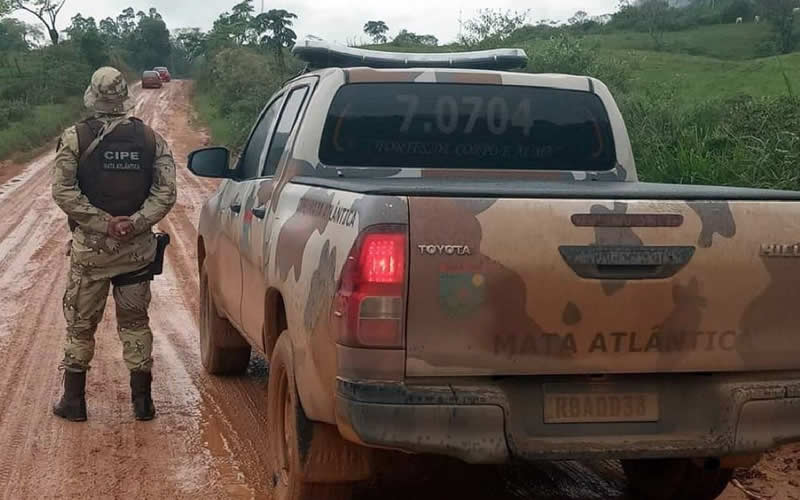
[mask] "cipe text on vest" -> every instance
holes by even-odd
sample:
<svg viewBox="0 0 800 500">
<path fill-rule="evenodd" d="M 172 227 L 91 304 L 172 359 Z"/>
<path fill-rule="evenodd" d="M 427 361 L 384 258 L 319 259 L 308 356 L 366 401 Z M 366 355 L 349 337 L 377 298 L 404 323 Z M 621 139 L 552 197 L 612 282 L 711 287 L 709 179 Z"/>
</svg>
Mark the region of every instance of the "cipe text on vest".
<svg viewBox="0 0 800 500">
<path fill-rule="evenodd" d="M 140 160 L 141 156 L 140 152 L 136 151 L 112 151 L 108 150 L 103 152 L 104 161 L 103 164 L 103 168 L 107 170 L 140 170 L 141 168 Z"/>
</svg>

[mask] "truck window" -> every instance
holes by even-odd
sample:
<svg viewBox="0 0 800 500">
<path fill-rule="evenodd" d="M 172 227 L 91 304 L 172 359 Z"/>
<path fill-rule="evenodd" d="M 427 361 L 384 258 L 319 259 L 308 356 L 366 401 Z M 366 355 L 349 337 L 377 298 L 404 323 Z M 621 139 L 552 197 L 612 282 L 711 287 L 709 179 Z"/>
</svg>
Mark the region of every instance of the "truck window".
<svg viewBox="0 0 800 500">
<path fill-rule="evenodd" d="M 302 87 L 292 91 L 288 98 L 280 119 L 276 127 L 275 131 L 267 156 L 263 176 L 271 176 L 275 173 L 279 160 L 283 153 L 290 133 L 296 121 L 302 106 L 303 102 L 308 91 L 308 87 Z"/>
<path fill-rule="evenodd" d="M 245 149 L 240 163 L 241 167 L 240 175 L 242 179 L 252 179 L 258 177 L 258 169 L 260 164 L 261 154 L 265 146 L 269 131 L 273 124 L 280 109 L 282 99 L 279 97 L 271 103 L 267 110 L 262 115 Z"/>
<path fill-rule="evenodd" d="M 613 169 L 616 162 L 614 141 L 609 119 L 602 101 L 593 93 L 547 88 L 497 85 L 424 83 L 367 83 L 346 85 L 340 88 L 329 109 L 320 146 L 320 160 L 325 164 L 336 166 L 414 168 L 491 169 L 531 169 L 597 171 Z"/>
</svg>

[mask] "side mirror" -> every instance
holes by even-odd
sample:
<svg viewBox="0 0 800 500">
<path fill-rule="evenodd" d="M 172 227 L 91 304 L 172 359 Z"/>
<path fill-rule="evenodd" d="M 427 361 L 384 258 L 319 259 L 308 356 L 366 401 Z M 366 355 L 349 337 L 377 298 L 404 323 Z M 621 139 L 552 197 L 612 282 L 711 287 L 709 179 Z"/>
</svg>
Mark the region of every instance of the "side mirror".
<svg viewBox="0 0 800 500">
<path fill-rule="evenodd" d="M 187 168 L 194 174 L 201 177 L 222 178 L 229 178 L 233 176 L 233 172 L 229 168 L 229 158 L 230 154 L 228 149 L 224 147 L 210 147 L 193 151 L 189 154 Z"/>
</svg>

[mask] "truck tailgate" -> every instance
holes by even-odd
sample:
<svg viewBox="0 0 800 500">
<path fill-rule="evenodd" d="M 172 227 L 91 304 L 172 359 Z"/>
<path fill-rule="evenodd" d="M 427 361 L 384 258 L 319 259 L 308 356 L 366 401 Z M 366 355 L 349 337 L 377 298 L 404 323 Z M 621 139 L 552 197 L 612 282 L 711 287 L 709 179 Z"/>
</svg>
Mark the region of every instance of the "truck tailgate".
<svg viewBox="0 0 800 500">
<path fill-rule="evenodd" d="M 794 369 L 800 367 L 800 201 L 687 201 L 632 199 L 531 199 L 410 196 L 410 264 L 407 321 L 407 372 L 408 376 L 615 373 L 682 371 L 693 372 Z"/>
</svg>

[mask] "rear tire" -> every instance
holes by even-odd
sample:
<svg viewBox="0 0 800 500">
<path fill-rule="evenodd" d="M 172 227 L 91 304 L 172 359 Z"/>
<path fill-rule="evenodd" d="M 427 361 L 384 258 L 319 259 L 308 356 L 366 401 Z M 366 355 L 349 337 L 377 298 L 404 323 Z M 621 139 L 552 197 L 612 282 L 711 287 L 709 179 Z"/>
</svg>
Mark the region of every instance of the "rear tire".
<svg viewBox="0 0 800 500">
<path fill-rule="evenodd" d="M 208 373 L 217 375 L 230 374 L 241 374 L 245 372 L 249 363 L 251 348 L 229 321 L 219 315 L 210 290 L 208 274 L 204 263 L 201 270 L 200 291 L 200 347 L 202 364 Z"/>
<path fill-rule="evenodd" d="M 707 469 L 692 459 L 644 459 L 640 460 L 622 460 L 622 466 L 628 480 L 629 487 L 641 500 L 714 500 L 721 494 L 728 484 L 733 474 L 733 469 L 717 468 Z"/>
<path fill-rule="evenodd" d="M 290 340 L 286 334 L 282 334 L 277 341 L 270 363 L 268 386 L 268 440 L 273 461 L 269 472 L 273 490 L 273 500 L 348 500 L 352 498 L 353 482 L 333 483 L 313 483 L 306 480 L 306 464 L 313 463 L 327 462 L 334 474 L 337 466 L 335 446 L 324 446 L 332 443 L 328 440 L 316 440 L 312 445 L 312 439 L 315 433 L 339 432 L 329 424 L 314 422 L 307 418 L 298 398 L 293 370 L 293 360 Z"/>
</svg>

